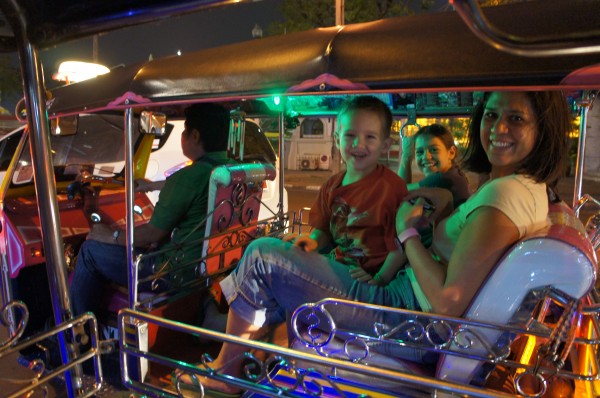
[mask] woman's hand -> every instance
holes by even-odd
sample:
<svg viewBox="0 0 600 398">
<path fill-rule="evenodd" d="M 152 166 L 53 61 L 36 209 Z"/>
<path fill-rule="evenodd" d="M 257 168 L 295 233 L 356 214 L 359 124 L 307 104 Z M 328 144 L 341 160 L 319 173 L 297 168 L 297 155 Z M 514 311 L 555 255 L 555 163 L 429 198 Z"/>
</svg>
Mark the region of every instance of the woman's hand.
<svg viewBox="0 0 600 398">
<path fill-rule="evenodd" d="M 396 216 L 396 228 L 397 234 L 409 228 L 419 228 L 427 225 L 429 223 L 423 214 L 423 206 L 425 202 L 422 197 L 418 197 L 413 205 L 407 200 L 403 201 L 398 210 Z"/>
<path fill-rule="evenodd" d="M 427 218 L 430 223 L 435 223 L 449 216 L 454 209 L 452 193 L 448 190 L 443 188 L 421 188 L 411 191 L 405 196 L 404 201 L 414 200 L 420 198 L 426 198 L 434 207 L 433 211 L 427 215 Z"/>
</svg>

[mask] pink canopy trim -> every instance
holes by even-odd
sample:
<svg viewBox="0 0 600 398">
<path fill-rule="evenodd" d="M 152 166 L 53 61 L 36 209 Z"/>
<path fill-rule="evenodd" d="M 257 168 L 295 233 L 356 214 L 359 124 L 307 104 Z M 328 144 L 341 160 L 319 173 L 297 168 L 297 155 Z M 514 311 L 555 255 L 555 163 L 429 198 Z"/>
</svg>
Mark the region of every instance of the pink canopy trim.
<svg viewBox="0 0 600 398">
<path fill-rule="evenodd" d="M 122 105 L 126 105 L 132 103 L 147 103 L 152 101 L 144 97 L 138 95 L 132 92 L 128 91 L 121 96 L 110 102 L 107 105 L 108 108 L 112 107 L 116 107 Z"/>
<path fill-rule="evenodd" d="M 301 92 L 310 90 L 312 88 L 318 87 L 322 92 L 327 86 L 345 90 L 365 90 L 369 88 L 367 85 L 360 83 L 354 83 L 345 79 L 341 79 L 334 75 L 326 73 L 324 73 L 314 79 L 306 80 L 299 84 L 291 87 L 286 91 L 291 92 Z"/>
<path fill-rule="evenodd" d="M 600 64 L 598 64 L 578 69 L 574 71 L 568 75 L 561 81 L 561 85 L 569 85 L 596 86 L 600 86 Z"/>
</svg>

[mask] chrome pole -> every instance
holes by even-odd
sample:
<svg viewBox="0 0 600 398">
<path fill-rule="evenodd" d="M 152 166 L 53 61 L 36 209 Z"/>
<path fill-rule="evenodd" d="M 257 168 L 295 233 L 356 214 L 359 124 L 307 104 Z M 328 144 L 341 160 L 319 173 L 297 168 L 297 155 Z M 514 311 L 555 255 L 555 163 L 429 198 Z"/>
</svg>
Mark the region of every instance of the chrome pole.
<svg viewBox="0 0 600 398">
<path fill-rule="evenodd" d="M 576 215 L 578 218 L 581 206 L 577 206 L 582 195 L 583 175 L 585 151 L 587 135 L 587 116 L 591 100 L 589 91 L 584 91 L 582 98 L 580 101 L 580 116 L 579 137 L 577 155 L 577 159 L 574 182 L 574 192 L 572 205 Z"/>
<path fill-rule="evenodd" d="M 15 0 L 3 2 L 2 8 L 6 15 L 11 15 L 10 23 L 14 31 L 19 53 L 30 135 L 30 147 L 35 183 L 35 187 L 47 273 L 55 324 L 58 325 L 73 318 L 66 273 L 66 264 L 64 254 L 56 189 L 54 182 L 54 173 L 50 142 L 50 132 L 47 114 L 45 89 L 42 65 L 36 49 L 29 40 L 27 33 L 28 28 L 25 15 Z M 70 356 L 65 335 L 61 332 L 58 336 L 61 359 L 63 364 L 69 363 Z M 69 397 L 74 397 L 76 393 L 73 387 L 73 382 L 79 390 L 81 378 L 75 376 L 76 373 L 69 372 L 71 376 L 66 378 L 67 390 Z"/>
<path fill-rule="evenodd" d="M 124 128 L 125 136 L 125 160 L 126 214 L 126 248 L 128 269 L 129 301 L 129 308 L 134 309 L 137 302 L 137 279 L 138 281 L 137 269 L 134 257 L 134 214 L 133 210 L 135 205 L 134 200 L 133 162 L 133 109 L 128 107 L 125 111 L 125 124 Z"/>
<path fill-rule="evenodd" d="M 283 110 L 279 112 L 279 127 L 278 131 L 279 137 L 278 143 L 279 179 L 279 184 L 278 217 L 278 221 L 283 224 L 283 217 L 284 211 L 283 204 L 284 196 L 285 160 L 285 145 L 284 141 L 285 135 L 285 106 L 283 106 Z M 282 102 L 287 100 L 283 97 Z"/>
</svg>

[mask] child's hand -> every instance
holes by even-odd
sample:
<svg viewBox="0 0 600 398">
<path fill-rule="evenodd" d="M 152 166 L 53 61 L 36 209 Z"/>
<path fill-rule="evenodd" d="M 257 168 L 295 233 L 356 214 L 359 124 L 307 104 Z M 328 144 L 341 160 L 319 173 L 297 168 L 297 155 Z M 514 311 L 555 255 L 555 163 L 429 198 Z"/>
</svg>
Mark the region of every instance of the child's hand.
<svg viewBox="0 0 600 398">
<path fill-rule="evenodd" d="M 300 248 L 306 252 L 311 252 L 317 249 L 318 243 L 308 235 L 305 234 L 289 233 L 282 237 L 283 242 L 292 242 L 296 246 Z"/>
<path fill-rule="evenodd" d="M 379 273 L 373 276 L 364 270 L 360 267 L 350 267 L 349 271 L 352 278 L 360 282 L 365 282 L 372 285 L 378 285 L 383 286 L 387 284 L 387 282 L 383 280 Z"/>
</svg>

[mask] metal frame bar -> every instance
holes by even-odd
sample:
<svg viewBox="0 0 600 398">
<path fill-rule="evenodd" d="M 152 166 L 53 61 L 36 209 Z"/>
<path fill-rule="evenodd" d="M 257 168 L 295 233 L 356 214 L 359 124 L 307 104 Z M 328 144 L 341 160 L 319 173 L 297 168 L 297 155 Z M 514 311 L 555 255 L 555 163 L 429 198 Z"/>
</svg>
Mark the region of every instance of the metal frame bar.
<svg viewBox="0 0 600 398">
<path fill-rule="evenodd" d="M 317 355 L 238 337 L 188 325 L 143 313 L 126 309 L 119 314 L 119 335 L 121 359 L 121 364 L 127 364 L 129 356 L 144 358 L 156 363 L 178 369 L 182 369 L 189 373 L 216 379 L 242 388 L 248 391 L 260 392 L 262 394 L 275 397 L 280 396 L 283 391 L 275 386 L 263 385 L 219 373 L 219 369 L 213 369 L 208 366 L 201 368 L 194 365 L 149 352 L 144 352 L 126 342 L 124 338 L 125 322 L 140 321 L 155 324 L 168 329 L 185 333 L 189 333 L 216 341 L 243 345 L 250 350 L 257 350 L 270 353 L 285 362 L 301 361 L 364 375 L 371 378 L 407 384 L 416 387 L 433 391 L 462 394 L 463 396 L 478 397 L 512 397 L 512 395 L 490 390 L 438 380 L 434 378 L 414 375 L 377 367 L 372 367 L 332 358 L 322 357 Z M 143 382 L 133 380 L 126 365 L 122 367 L 122 378 L 127 387 L 138 392 L 164 396 L 178 396 L 174 390 L 168 390 Z M 285 391 L 287 396 L 303 396 L 293 391 Z M 266 366 L 270 363 L 258 363 L 259 366 Z"/>
<path fill-rule="evenodd" d="M 449 0 L 470 30 L 484 42 L 497 49 L 511 54 L 530 57 L 544 57 L 594 53 L 600 52 L 600 35 L 597 31 L 584 34 L 574 34 L 561 36 L 541 37 L 524 37 L 504 32 L 493 25 L 485 16 L 477 0 Z"/>
</svg>

